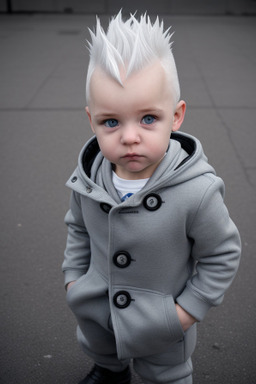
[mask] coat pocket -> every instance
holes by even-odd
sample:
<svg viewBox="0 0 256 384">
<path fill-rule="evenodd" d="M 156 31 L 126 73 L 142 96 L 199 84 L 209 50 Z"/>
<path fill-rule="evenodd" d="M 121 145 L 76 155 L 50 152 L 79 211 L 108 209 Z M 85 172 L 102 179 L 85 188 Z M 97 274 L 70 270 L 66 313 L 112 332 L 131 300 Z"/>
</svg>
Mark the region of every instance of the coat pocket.
<svg viewBox="0 0 256 384">
<path fill-rule="evenodd" d="M 108 287 L 106 282 L 100 274 L 95 269 L 91 268 L 86 274 L 79 278 L 75 284 L 70 289 L 67 293 L 67 300 L 70 308 L 76 317 L 79 329 L 78 334 L 79 341 L 85 350 L 94 354 L 116 354 L 116 345 L 113 333 L 109 329 L 110 311 L 109 304 L 109 300 L 107 292 Z"/>
<path fill-rule="evenodd" d="M 143 357 L 165 352 L 171 344 L 183 339 L 184 335 L 177 313 L 173 297 L 170 295 L 166 295 L 156 292 L 140 290 L 134 290 L 129 288 L 129 293 L 132 299 L 128 307 L 122 308 L 117 308 L 113 307 L 112 315 L 112 319 L 116 338 L 118 355 L 119 359 L 128 358 L 134 358 Z"/>
<path fill-rule="evenodd" d="M 67 301 L 70 308 L 75 315 L 78 321 L 79 325 L 83 324 L 82 328 L 85 328 L 84 324 L 87 322 L 95 322 L 100 324 L 105 327 L 108 327 L 108 319 L 110 314 L 109 301 L 107 294 L 107 289 L 108 287 L 106 281 L 99 275 L 95 269 L 91 268 L 86 274 L 80 277 L 72 287 L 68 290 L 67 295 Z"/>
</svg>

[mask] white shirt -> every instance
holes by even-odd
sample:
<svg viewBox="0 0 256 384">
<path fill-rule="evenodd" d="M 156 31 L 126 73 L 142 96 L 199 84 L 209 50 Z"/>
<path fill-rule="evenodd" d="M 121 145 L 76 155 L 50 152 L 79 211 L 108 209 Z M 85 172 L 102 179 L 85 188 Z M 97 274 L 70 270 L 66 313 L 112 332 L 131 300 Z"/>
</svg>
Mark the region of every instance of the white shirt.
<svg viewBox="0 0 256 384">
<path fill-rule="evenodd" d="M 149 179 L 150 178 L 134 180 L 129 180 L 121 178 L 113 171 L 112 174 L 112 179 L 114 186 L 116 189 L 122 201 L 124 201 L 132 195 L 136 193 L 142 189 L 145 185 Z"/>
</svg>

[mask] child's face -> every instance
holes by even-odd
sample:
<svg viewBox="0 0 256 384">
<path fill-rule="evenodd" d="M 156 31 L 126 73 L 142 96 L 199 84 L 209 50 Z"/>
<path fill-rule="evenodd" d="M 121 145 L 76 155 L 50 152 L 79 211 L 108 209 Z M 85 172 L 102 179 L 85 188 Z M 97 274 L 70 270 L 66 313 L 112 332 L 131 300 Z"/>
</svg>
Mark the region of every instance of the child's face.
<svg viewBox="0 0 256 384">
<path fill-rule="evenodd" d="M 183 121 L 185 110 L 185 104 L 182 100 L 174 111 L 171 91 L 167 81 L 165 72 L 160 63 L 156 63 L 123 80 L 123 87 L 100 69 L 96 69 L 91 78 L 89 107 L 86 107 L 92 129 L 96 136 L 103 155 L 114 165 L 114 170 L 119 177 L 126 179 L 137 179 L 150 178 L 164 156 L 168 147 L 171 131 L 178 130 Z"/>
</svg>

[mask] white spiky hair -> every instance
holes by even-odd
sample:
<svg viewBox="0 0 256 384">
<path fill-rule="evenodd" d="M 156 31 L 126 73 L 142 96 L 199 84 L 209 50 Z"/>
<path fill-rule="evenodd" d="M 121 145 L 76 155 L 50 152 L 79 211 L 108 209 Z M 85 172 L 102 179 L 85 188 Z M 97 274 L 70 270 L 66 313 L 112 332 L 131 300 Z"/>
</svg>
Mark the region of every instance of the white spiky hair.
<svg viewBox="0 0 256 384">
<path fill-rule="evenodd" d="M 90 55 L 90 59 L 88 68 L 86 86 L 86 94 L 87 102 L 89 102 L 90 92 L 90 83 L 91 77 L 95 69 L 99 68 L 116 80 L 122 85 L 120 69 L 125 69 L 126 74 L 126 78 L 134 72 L 141 70 L 148 65 L 159 60 L 166 71 L 168 79 L 172 88 L 174 103 L 177 104 L 180 97 L 180 89 L 177 71 L 171 48 L 172 44 L 171 40 L 170 27 L 164 32 L 163 22 L 157 17 L 154 23 L 151 23 L 150 17 L 145 14 L 140 17 L 138 21 L 133 14 L 127 21 L 123 21 L 121 10 L 117 16 L 112 18 L 106 34 L 101 26 L 99 18 L 96 18 L 96 28 L 95 33 L 90 30 L 91 42 L 88 42 Z"/>
</svg>

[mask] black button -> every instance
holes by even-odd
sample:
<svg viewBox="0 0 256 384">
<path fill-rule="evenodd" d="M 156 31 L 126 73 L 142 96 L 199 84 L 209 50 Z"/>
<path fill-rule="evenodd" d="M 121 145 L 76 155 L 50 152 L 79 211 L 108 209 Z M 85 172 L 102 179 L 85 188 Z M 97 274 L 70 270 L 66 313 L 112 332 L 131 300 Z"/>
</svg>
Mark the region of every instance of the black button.
<svg viewBox="0 0 256 384">
<path fill-rule="evenodd" d="M 129 266 L 131 262 L 131 257 L 129 253 L 125 251 L 118 251 L 120 252 L 116 252 L 113 257 L 113 261 L 116 266 L 120 268 L 125 268 Z"/>
<path fill-rule="evenodd" d="M 103 211 L 108 214 L 110 211 L 112 207 L 112 206 L 106 203 L 101 203 L 100 206 Z"/>
<path fill-rule="evenodd" d="M 125 308 L 129 306 L 132 300 L 130 294 L 126 291 L 118 291 L 114 296 L 113 301 L 116 307 L 120 308 L 121 309 Z"/>
<path fill-rule="evenodd" d="M 162 204 L 162 200 L 160 196 L 154 193 L 148 195 L 144 198 L 143 203 L 145 208 L 150 211 L 154 211 L 158 209 L 159 209 Z"/>
<path fill-rule="evenodd" d="M 72 183 L 75 183 L 77 181 L 77 177 L 75 175 L 71 180 Z"/>
</svg>

